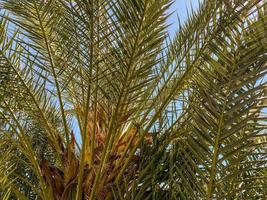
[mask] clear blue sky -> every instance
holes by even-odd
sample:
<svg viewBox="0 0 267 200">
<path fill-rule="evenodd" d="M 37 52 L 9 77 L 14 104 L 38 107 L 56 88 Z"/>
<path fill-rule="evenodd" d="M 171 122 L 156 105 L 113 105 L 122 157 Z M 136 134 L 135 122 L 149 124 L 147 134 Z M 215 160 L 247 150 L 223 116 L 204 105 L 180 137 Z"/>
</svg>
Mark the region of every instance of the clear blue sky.
<svg viewBox="0 0 267 200">
<path fill-rule="evenodd" d="M 168 23 L 172 24 L 169 28 L 172 37 L 178 25 L 177 19 L 177 15 L 179 16 L 180 20 L 183 24 L 184 21 L 186 21 L 188 15 L 187 12 L 187 8 L 190 13 L 191 11 L 191 5 L 194 10 L 198 8 L 199 4 L 199 1 L 201 2 L 202 0 L 175 0 L 175 1 L 171 8 L 171 12 L 174 12 L 172 16 L 169 18 Z"/>
</svg>

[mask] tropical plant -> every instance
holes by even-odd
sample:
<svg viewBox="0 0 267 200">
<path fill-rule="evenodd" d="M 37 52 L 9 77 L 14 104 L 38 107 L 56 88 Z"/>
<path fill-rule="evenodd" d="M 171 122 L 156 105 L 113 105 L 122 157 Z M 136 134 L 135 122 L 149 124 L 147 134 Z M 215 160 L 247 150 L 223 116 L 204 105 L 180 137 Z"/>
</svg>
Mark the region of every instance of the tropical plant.
<svg viewBox="0 0 267 200">
<path fill-rule="evenodd" d="M 167 20 L 172 0 L 0 0 L 1 9 L 0 34 L 0 199 L 11 199 L 77 200 L 86 199 L 221 199 L 267 199 L 267 170 L 266 103 L 267 91 L 266 84 L 267 62 L 267 2 L 263 0 L 204 0 L 197 11 L 191 13 L 186 23 L 177 25 L 177 31 L 175 37 L 169 37 Z"/>
</svg>

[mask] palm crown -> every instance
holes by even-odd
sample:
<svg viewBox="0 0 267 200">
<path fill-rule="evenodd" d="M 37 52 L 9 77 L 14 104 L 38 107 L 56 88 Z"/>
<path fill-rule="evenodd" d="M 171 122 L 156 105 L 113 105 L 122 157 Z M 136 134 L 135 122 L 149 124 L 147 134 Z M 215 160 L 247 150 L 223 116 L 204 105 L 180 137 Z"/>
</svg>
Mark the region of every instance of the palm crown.
<svg viewBox="0 0 267 200">
<path fill-rule="evenodd" d="M 0 0 L 2 11 L 0 26 L 0 147 L 2 153 L 0 157 L 0 195 L 2 199 L 49 199 L 53 200 L 84 199 L 266 199 L 267 172 L 266 145 L 266 117 L 264 113 L 266 105 L 267 5 L 265 0 L 231 0 L 227 1 L 211 0 L 202 2 L 198 11 L 191 14 L 186 24 L 178 26 L 176 34 L 173 38 L 168 37 L 166 21 L 172 1 L 167 0 Z"/>
</svg>

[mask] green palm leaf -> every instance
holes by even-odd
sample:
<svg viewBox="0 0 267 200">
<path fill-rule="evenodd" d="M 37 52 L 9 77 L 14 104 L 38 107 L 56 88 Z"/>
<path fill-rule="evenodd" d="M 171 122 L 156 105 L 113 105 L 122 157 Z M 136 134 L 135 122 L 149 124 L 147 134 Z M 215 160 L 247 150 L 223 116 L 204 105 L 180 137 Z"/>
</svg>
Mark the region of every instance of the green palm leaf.
<svg viewBox="0 0 267 200">
<path fill-rule="evenodd" d="M 197 11 L 192 12 L 185 24 L 177 26 L 177 32 L 173 38 L 169 38 L 166 21 L 173 1 L 169 0 L 70 0 L 0 0 L 1 9 L 0 41 L 0 148 L 2 153 L 0 160 L 0 197 L 6 199 L 91 199 L 266 199 L 266 93 L 266 52 L 267 40 L 266 1 L 260 0 L 203 1 Z"/>
</svg>

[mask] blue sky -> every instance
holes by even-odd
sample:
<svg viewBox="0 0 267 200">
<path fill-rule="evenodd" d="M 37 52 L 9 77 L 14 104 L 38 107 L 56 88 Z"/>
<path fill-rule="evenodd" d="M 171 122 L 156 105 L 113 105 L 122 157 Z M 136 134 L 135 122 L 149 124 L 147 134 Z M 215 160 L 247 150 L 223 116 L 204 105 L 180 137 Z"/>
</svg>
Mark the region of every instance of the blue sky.
<svg viewBox="0 0 267 200">
<path fill-rule="evenodd" d="M 188 15 L 187 13 L 187 9 L 188 9 L 190 13 L 191 9 L 191 5 L 194 10 L 198 8 L 199 4 L 199 1 L 203 1 L 201 0 L 175 0 L 174 4 L 172 5 L 171 12 L 176 12 L 169 18 L 168 23 L 172 24 L 169 28 L 171 35 L 172 36 L 177 28 L 178 24 L 177 19 L 177 15 L 179 16 L 180 20 L 183 24 L 184 21 L 186 21 Z"/>
</svg>

